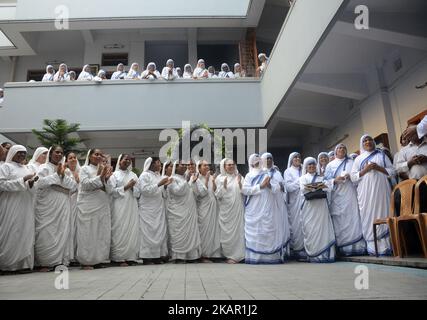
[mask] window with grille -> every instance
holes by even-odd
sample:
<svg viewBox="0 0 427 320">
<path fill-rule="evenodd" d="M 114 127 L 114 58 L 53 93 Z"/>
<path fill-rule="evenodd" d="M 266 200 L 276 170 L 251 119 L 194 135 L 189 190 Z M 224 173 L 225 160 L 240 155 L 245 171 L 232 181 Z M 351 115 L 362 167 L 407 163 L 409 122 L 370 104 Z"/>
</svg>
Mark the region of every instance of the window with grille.
<svg viewBox="0 0 427 320">
<path fill-rule="evenodd" d="M 126 67 L 128 64 L 128 53 L 103 53 L 102 56 L 102 66 L 116 66 L 120 63 L 123 63 Z"/>
</svg>

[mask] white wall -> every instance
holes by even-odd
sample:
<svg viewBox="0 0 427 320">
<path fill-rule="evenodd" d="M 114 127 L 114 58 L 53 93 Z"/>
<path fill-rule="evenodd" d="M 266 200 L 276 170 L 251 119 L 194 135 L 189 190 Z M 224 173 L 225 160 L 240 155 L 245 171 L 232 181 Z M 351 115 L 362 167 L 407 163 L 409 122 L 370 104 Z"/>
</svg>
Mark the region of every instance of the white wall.
<svg viewBox="0 0 427 320">
<path fill-rule="evenodd" d="M 415 89 L 415 86 L 427 82 L 427 58 L 415 66 L 405 75 L 398 79 L 393 86 L 389 88 L 393 119 L 396 131 L 396 135 L 395 139 L 399 142 L 400 135 L 406 129 L 408 119 L 427 109 L 427 89 Z M 365 133 L 376 136 L 382 133 L 387 133 L 387 129 L 386 118 L 383 109 L 380 93 L 378 91 L 361 103 L 358 107 L 358 111 L 341 124 L 327 136 L 323 138 L 321 143 L 328 146 L 331 145 L 346 134 L 350 136 L 343 141 L 347 146 L 349 151 L 353 152 L 359 149 L 359 139 Z"/>
<path fill-rule="evenodd" d="M 283 97 L 291 86 L 317 44 L 324 32 L 343 2 L 343 0 L 330 0 L 326 1 L 310 0 L 296 1 L 289 13 L 272 52 L 267 70 L 263 76 L 263 80 L 261 84 L 263 96 L 264 122 L 266 122 L 279 105 Z"/>
<path fill-rule="evenodd" d="M 39 5 L 34 5 L 35 0 L 18 0 L 16 16 L 18 20 L 33 19 L 55 19 L 55 7 L 62 5 L 69 7 L 70 18 L 122 17 L 181 17 L 244 16 L 246 15 L 251 0 L 217 0 L 213 1 L 209 0 L 128 0 L 115 1 L 95 0 L 37 0 Z"/>
</svg>

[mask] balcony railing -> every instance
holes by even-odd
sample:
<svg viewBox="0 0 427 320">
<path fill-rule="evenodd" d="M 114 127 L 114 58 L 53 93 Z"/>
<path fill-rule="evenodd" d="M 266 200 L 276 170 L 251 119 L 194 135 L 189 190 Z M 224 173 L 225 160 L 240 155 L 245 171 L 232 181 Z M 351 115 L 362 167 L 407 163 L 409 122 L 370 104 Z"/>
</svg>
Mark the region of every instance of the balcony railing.
<svg viewBox="0 0 427 320">
<path fill-rule="evenodd" d="M 174 81 L 124 80 L 112 81 L 105 81 L 101 83 L 80 81 L 59 83 L 40 82 L 10 83 L 5 84 L 5 97 L 0 112 L 0 127 L 2 132 L 29 132 L 34 128 L 40 128 L 44 119 L 63 118 L 70 122 L 81 123 L 81 130 L 123 130 L 181 128 L 181 121 L 190 121 L 195 124 L 205 123 L 212 127 L 262 127 L 260 83 L 257 79 L 181 80 Z"/>
</svg>

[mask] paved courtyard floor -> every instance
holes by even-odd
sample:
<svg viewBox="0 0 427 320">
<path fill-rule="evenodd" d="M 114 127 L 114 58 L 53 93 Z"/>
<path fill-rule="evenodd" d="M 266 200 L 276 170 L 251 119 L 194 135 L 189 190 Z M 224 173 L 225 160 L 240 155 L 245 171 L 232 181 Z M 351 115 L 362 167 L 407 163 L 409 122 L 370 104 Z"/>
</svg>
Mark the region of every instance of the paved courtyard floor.
<svg viewBox="0 0 427 320">
<path fill-rule="evenodd" d="M 355 289 L 355 279 L 359 276 L 354 269 L 361 264 L 350 262 L 338 262 L 331 264 L 314 264 L 290 262 L 283 265 L 230 265 L 221 263 L 203 264 L 172 264 L 125 267 L 113 267 L 88 271 L 84 271 L 77 268 L 69 268 L 69 290 L 59 290 L 55 288 L 55 280 L 58 275 L 53 272 L 45 273 L 36 272 L 29 274 L 0 276 L 0 299 L 144 299 L 203 300 L 207 299 L 222 300 L 328 299 L 427 299 L 427 270 L 401 267 L 367 264 L 369 289 L 359 290 Z"/>
</svg>

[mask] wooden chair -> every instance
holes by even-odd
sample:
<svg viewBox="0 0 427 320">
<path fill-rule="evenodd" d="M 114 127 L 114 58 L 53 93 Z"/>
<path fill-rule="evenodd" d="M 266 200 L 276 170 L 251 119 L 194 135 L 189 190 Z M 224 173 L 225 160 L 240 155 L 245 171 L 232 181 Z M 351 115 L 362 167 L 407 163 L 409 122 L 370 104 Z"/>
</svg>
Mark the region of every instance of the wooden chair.
<svg viewBox="0 0 427 320">
<path fill-rule="evenodd" d="M 404 214 L 404 212 L 408 212 L 412 215 L 413 201 L 413 191 L 416 184 L 417 180 L 413 179 L 409 179 L 401 182 L 395 186 L 391 195 L 390 204 L 390 212 L 388 218 L 377 219 L 373 222 L 373 227 L 375 250 L 376 255 L 378 258 L 377 231 L 377 226 L 383 224 L 387 224 L 389 229 L 392 248 L 394 256 L 401 256 L 401 248 L 399 240 L 397 233 L 397 216 L 395 210 L 395 192 L 399 189 L 401 197 L 400 215 Z"/>
<path fill-rule="evenodd" d="M 398 241 L 402 246 L 403 249 L 401 253 L 407 255 L 407 248 L 406 244 L 405 237 L 400 227 L 403 222 L 410 221 L 415 221 L 416 225 L 416 229 L 421 245 L 423 252 L 425 258 L 427 258 L 427 212 L 420 212 L 421 196 L 420 188 L 424 183 L 427 187 L 427 175 L 418 180 L 415 187 L 414 210 L 412 214 L 405 214 L 398 217 L 396 221 Z"/>
</svg>

